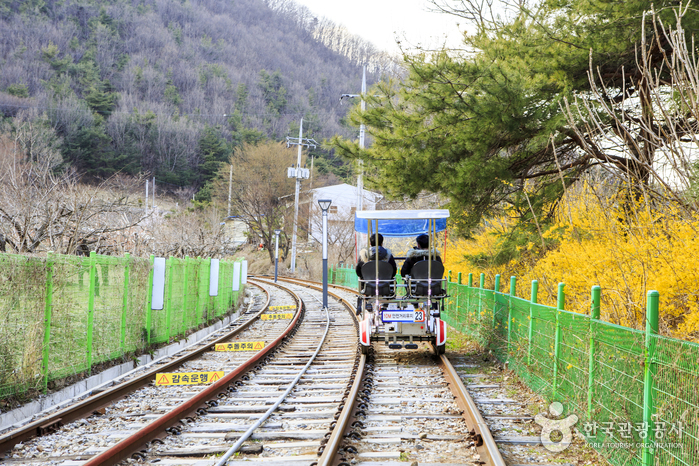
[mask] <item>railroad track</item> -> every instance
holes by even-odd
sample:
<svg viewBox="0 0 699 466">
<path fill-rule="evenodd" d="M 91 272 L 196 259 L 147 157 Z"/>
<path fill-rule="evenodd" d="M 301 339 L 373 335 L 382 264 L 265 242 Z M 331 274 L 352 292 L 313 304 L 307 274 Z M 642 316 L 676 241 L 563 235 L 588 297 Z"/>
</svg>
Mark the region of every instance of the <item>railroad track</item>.
<svg viewBox="0 0 699 466">
<path fill-rule="evenodd" d="M 11 450 L 3 461 L 8 464 L 49 464 L 76 465 L 117 464 L 121 461 L 184 465 L 249 464 L 249 460 L 271 464 L 310 465 L 389 464 L 393 461 L 416 461 L 420 464 L 506 465 L 484 419 L 462 383 L 462 376 L 445 357 L 435 358 L 425 342 L 418 351 L 392 350 L 376 343 L 369 355 L 359 354 L 353 290 L 332 286 L 328 311 L 322 309 L 319 285 L 297 280 L 282 280 L 287 291 L 275 287 L 270 279 L 258 278 L 249 282 L 261 287 L 245 317 L 232 324 L 237 329 L 203 344 L 183 360 L 164 363 L 147 374 L 143 382 L 128 381 L 113 389 L 112 397 L 101 394 L 74 413 L 63 410 L 50 419 L 35 422 L 22 432 L 13 432 L 0 438 L 1 451 Z M 153 386 L 155 372 L 198 373 L 222 369 L 226 377 L 213 385 Z M 241 342 L 263 342 L 265 350 L 246 352 L 213 352 L 212 345 Z M 260 320 L 271 306 L 294 306 L 292 319 Z M 31 433 L 52 428 L 57 432 L 34 439 Z"/>
</svg>

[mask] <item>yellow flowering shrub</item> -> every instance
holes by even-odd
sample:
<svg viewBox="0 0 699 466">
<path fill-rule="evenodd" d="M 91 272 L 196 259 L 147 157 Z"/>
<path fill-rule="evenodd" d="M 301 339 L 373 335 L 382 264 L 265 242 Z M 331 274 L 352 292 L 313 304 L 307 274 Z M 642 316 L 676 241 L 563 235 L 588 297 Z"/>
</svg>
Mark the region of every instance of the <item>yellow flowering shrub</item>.
<svg viewBox="0 0 699 466">
<path fill-rule="evenodd" d="M 699 340 L 699 294 L 696 275 L 699 268 L 699 217 L 668 205 L 651 207 L 643 203 L 622 209 L 620 203 L 599 197 L 589 185 L 576 190 L 569 191 L 557 208 L 556 222 L 541 233 L 545 239 L 554 241 L 557 246 L 536 257 L 524 254 L 524 260 L 514 260 L 505 265 L 476 267 L 463 258 L 492 252 L 497 245 L 497 236 L 507 234 L 515 221 L 508 218 L 491 219 L 481 227 L 472 240 L 454 240 L 450 246 L 451 254 L 447 256 L 446 267 L 454 274 L 462 271 L 464 284 L 469 271 L 474 273 L 474 284 L 478 285 L 478 274 L 486 273 L 486 287 L 492 288 L 495 274 L 501 274 L 501 291 L 507 291 L 510 275 L 517 276 L 517 295 L 529 298 L 531 280 L 539 280 L 539 303 L 555 306 L 558 282 L 565 283 L 566 310 L 589 314 L 591 287 L 598 284 L 602 289 L 602 320 L 639 329 L 645 328 L 646 295 L 651 289 L 660 292 L 660 311 L 661 333 L 691 340 Z"/>
</svg>

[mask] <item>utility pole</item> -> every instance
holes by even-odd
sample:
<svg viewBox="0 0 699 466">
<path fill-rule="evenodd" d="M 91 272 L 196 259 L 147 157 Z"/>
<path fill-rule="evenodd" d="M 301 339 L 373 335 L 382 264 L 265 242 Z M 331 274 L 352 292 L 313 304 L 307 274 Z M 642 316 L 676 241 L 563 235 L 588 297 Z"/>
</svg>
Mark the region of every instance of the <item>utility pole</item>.
<svg viewBox="0 0 699 466">
<path fill-rule="evenodd" d="M 227 217 L 231 217 L 231 208 L 232 188 L 232 179 L 233 169 L 232 162 L 230 166 L 229 179 L 229 183 L 228 200 L 228 204 Z"/>
<path fill-rule="evenodd" d="M 295 273 L 296 258 L 297 250 L 297 230 L 298 222 L 299 200 L 300 188 L 302 179 L 308 179 L 310 174 L 309 170 L 301 167 L 302 147 L 317 147 L 317 142 L 313 139 L 303 138 L 303 117 L 300 121 L 299 136 L 298 138 L 287 137 L 287 147 L 294 145 L 298 145 L 298 154 L 296 167 L 289 167 L 287 171 L 288 178 L 296 178 L 295 193 L 295 207 L 292 240 L 291 273 Z"/>
<path fill-rule="evenodd" d="M 357 193 L 357 210 L 363 210 L 363 161 L 358 159 Z M 364 97 L 366 94 L 366 65 L 363 66 L 363 76 L 362 81 L 361 94 L 341 94 L 340 101 L 346 97 L 350 98 L 359 97 L 361 98 L 361 108 L 362 114 L 366 109 L 366 102 Z M 363 122 L 360 124 L 359 145 L 361 151 L 365 148 L 365 126 Z"/>
<path fill-rule="evenodd" d="M 153 177 L 152 189 L 153 193 L 153 201 L 152 206 L 153 208 L 153 212 L 155 212 L 155 198 L 156 188 L 155 181 L 155 177 Z"/>
<path fill-rule="evenodd" d="M 146 184 L 145 189 L 146 187 L 145 198 L 145 215 L 148 215 L 148 211 L 149 195 L 149 181 L 150 180 L 146 179 Z"/>
</svg>

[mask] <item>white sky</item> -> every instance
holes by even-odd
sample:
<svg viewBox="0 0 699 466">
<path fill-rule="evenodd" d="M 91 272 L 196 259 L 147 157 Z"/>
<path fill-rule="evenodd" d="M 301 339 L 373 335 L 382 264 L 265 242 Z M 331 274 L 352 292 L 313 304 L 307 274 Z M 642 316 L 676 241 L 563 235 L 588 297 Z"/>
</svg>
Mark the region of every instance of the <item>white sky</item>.
<svg viewBox="0 0 699 466">
<path fill-rule="evenodd" d="M 446 42 L 448 47 L 459 47 L 462 35 L 457 24 L 460 18 L 442 13 L 433 13 L 428 11 L 431 5 L 427 0 L 296 0 L 297 3 L 304 5 L 317 15 L 326 17 L 338 24 L 344 25 L 351 32 L 371 42 L 380 49 L 392 53 L 398 53 L 399 49 L 396 43 L 396 36 L 400 39 L 404 48 L 411 49 L 418 44 L 426 48 L 440 48 Z"/>
</svg>

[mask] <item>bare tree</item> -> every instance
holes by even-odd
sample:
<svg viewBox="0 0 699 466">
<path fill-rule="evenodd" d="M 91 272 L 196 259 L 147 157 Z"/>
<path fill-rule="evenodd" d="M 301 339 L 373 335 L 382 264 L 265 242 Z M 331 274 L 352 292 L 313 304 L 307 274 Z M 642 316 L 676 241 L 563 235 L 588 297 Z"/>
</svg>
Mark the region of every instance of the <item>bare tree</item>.
<svg viewBox="0 0 699 466">
<path fill-rule="evenodd" d="M 278 228 L 286 230 L 293 216 L 293 196 L 287 197 L 294 192 L 293 181 L 287 177 L 286 168 L 295 163 L 296 152 L 278 143 L 267 142 L 256 145 L 244 145 L 238 148 L 231 159 L 233 166 L 233 181 L 232 204 L 233 212 L 241 217 L 253 235 L 259 235 L 270 256 L 270 261 L 274 262 L 274 230 Z M 217 195 L 222 201 L 228 197 L 228 182 L 230 165 L 226 165 L 221 170 L 217 187 Z M 288 238 L 289 234 L 283 234 L 280 239 Z"/>
<path fill-rule="evenodd" d="M 578 139 L 584 143 L 580 149 L 604 160 L 606 154 L 610 154 L 600 168 L 616 179 L 624 181 L 637 176 L 632 170 L 647 172 L 650 183 L 641 186 L 645 200 L 665 198 L 696 209 L 699 205 L 698 196 L 699 165 L 697 152 L 699 127 L 699 67 L 695 50 L 680 23 L 689 6 L 676 10 L 677 28 L 667 29 L 653 12 L 653 35 L 642 34 L 643 39 L 637 55 L 637 71 L 628 70 L 639 74 L 644 90 L 644 96 L 634 96 L 625 89 L 610 89 L 603 84 L 599 70 L 591 65 L 589 76 L 591 91 L 589 96 L 578 96 L 575 102 L 566 102 L 566 116 Z M 621 166 L 615 162 L 620 156 L 635 162 L 630 166 Z M 651 54 L 659 48 L 662 52 L 659 64 Z M 621 97 L 611 100 L 612 94 Z M 652 118 L 644 117 L 652 111 Z"/>
<path fill-rule="evenodd" d="M 105 184 L 98 186 L 79 185 L 73 171 L 56 172 L 55 167 L 60 158 L 52 144 L 57 141 L 50 128 L 37 128 L 34 121 L 19 121 L 13 134 L 15 139 L 0 134 L 0 230 L 4 244 L 19 253 L 32 253 L 44 250 L 51 250 L 68 254 L 83 253 L 96 250 L 110 242 L 111 235 L 134 226 L 142 219 L 142 211 L 130 197 L 108 188 Z"/>
</svg>

